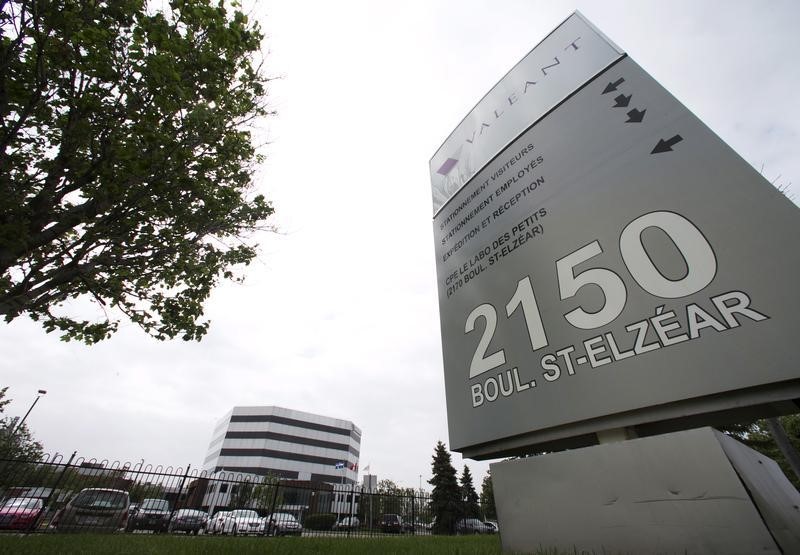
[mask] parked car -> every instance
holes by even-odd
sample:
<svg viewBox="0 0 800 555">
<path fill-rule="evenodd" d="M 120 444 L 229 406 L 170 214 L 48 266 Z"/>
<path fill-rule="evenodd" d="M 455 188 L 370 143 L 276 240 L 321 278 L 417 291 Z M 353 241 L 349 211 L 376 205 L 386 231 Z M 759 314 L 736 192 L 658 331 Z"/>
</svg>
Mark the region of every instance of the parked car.
<svg viewBox="0 0 800 555">
<path fill-rule="evenodd" d="M 182 531 L 188 533 L 198 534 L 201 530 L 205 529 L 208 518 L 208 514 L 200 510 L 192 509 L 180 509 L 173 512 L 172 517 L 169 523 L 168 529 L 169 533 Z"/>
<path fill-rule="evenodd" d="M 404 532 L 413 533 L 417 533 L 428 530 L 428 525 L 419 519 L 410 520 L 412 519 L 408 518 L 406 519 L 402 519 L 402 527 Z"/>
<path fill-rule="evenodd" d="M 113 532 L 125 528 L 129 515 L 128 509 L 130 500 L 128 492 L 114 489 L 94 488 L 88 488 L 82 490 L 69 501 L 64 508 L 58 511 L 50 524 L 57 532 L 75 532 L 79 531 L 94 532 Z"/>
<path fill-rule="evenodd" d="M 332 530 L 338 531 L 354 530 L 360 528 L 360 522 L 357 516 L 346 516 L 341 518 L 341 519 L 332 525 Z"/>
<path fill-rule="evenodd" d="M 260 536 L 264 534 L 264 519 L 259 516 L 257 512 L 247 509 L 237 509 L 234 511 L 229 511 L 220 519 L 219 526 L 219 533 L 224 534 L 232 534 L 235 536 L 241 536 L 254 534 Z"/>
<path fill-rule="evenodd" d="M 403 525 L 402 518 L 397 514 L 382 514 L 380 521 L 380 527 L 382 532 L 387 533 L 403 533 Z"/>
<path fill-rule="evenodd" d="M 6 500 L 0 507 L 0 529 L 8 529 L 25 530 L 32 529 L 36 524 L 44 508 L 44 504 L 42 498 L 30 497 L 15 497 Z"/>
<path fill-rule="evenodd" d="M 490 529 L 480 520 L 476 518 L 465 518 L 457 521 L 456 526 L 456 534 L 486 534 L 491 533 Z"/>
<path fill-rule="evenodd" d="M 303 530 L 302 526 L 297 520 L 294 515 L 287 513 L 273 513 L 264 519 L 266 534 L 274 536 L 287 535 L 301 535 Z M 354 516 L 356 522 L 359 520 Z"/>
<path fill-rule="evenodd" d="M 487 533 L 498 533 L 499 531 L 499 527 L 497 523 L 493 521 L 484 521 L 484 524 L 489 528 L 489 532 Z"/>
<path fill-rule="evenodd" d="M 130 515 L 127 528 L 128 531 L 143 530 L 151 530 L 157 533 L 166 532 L 169 524 L 171 513 L 169 502 L 164 499 L 149 498 L 144 499 L 136 511 Z"/>
<path fill-rule="evenodd" d="M 430 533 L 432 532 L 433 524 L 433 520 L 428 521 L 424 520 L 420 520 L 420 532 L 425 533 Z"/>
<path fill-rule="evenodd" d="M 230 511 L 219 511 L 209 518 L 206 524 L 206 533 L 211 534 L 218 534 L 222 533 L 223 528 L 226 518 Z"/>
</svg>

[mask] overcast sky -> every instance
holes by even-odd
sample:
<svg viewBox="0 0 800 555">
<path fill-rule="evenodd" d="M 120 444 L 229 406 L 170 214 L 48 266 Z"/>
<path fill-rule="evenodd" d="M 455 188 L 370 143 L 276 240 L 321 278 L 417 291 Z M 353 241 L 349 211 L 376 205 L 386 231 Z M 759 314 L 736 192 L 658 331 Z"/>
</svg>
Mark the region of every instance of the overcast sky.
<svg viewBox="0 0 800 555">
<path fill-rule="evenodd" d="M 274 202 L 280 234 L 260 236 L 261 258 L 249 268 L 245 284 L 219 287 L 206 306 L 212 329 L 202 343 L 156 342 L 128 323 L 111 339 L 93 347 L 63 342 L 22 318 L 0 329 L 2 348 L 0 385 L 10 385 L 10 415 L 23 415 L 40 388 L 48 391 L 27 421 L 48 452 L 77 452 L 83 457 L 182 466 L 201 466 L 215 422 L 234 405 L 275 405 L 351 420 L 363 430 L 360 467 L 411 488 L 430 478 L 432 452 L 437 440 L 448 441 L 434 259 L 428 160 L 458 122 L 490 88 L 544 36 L 577 9 L 644 68 L 771 181 L 788 185 L 797 203 L 800 180 L 800 105 L 797 101 L 800 4 L 794 0 L 762 2 L 610 2 L 505 1 L 317 2 L 259 0 L 253 12 L 266 34 L 266 71 L 275 77 L 269 99 L 279 115 L 261 123 L 259 132 L 267 159 L 256 175 L 257 188 Z M 489 463 L 468 461 L 478 485 Z M 454 453 L 454 463 L 460 472 L 463 459 Z"/>
</svg>

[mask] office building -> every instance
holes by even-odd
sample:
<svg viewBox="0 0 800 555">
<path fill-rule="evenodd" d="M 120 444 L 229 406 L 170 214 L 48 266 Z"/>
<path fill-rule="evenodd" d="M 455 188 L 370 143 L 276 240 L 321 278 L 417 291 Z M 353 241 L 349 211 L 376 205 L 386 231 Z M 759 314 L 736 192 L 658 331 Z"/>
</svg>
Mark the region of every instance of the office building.
<svg viewBox="0 0 800 555">
<path fill-rule="evenodd" d="M 248 473 L 261 476 L 272 475 L 283 479 L 340 484 L 355 484 L 357 480 L 361 430 L 350 421 L 273 406 L 237 406 L 225 415 L 215 427 L 204 464 L 204 470 L 209 474 L 220 471 Z"/>
</svg>

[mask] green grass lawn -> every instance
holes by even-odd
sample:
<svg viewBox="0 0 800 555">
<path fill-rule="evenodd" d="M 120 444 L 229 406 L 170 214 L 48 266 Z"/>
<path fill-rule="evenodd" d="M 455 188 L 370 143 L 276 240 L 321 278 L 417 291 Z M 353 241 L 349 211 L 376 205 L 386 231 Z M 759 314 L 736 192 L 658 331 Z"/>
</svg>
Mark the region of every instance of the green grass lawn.
<svg viewBox="0 0 800 555">
<path fill-rule="evenodd" d="M 288 538 L 262 538 L 142 535 L 96 535 L 86 534 L 64 535 L 46 534 L 42 535 L 0 535 L 0 553 L 29 554 L 39 555 L 44 553 L 63 554 L 105 553 L 117 555 L 175 554 L 244 555 L 251 553 L 288 555 L 301 554 L 352 555 L 381 554 L 438 555 L 442 554 L 475 555 L 502 554 L 499 536 L 474 536 L 452 537 L 433 536 L 417 537 L 330 538 L 318 537 Z"/>
</svg>

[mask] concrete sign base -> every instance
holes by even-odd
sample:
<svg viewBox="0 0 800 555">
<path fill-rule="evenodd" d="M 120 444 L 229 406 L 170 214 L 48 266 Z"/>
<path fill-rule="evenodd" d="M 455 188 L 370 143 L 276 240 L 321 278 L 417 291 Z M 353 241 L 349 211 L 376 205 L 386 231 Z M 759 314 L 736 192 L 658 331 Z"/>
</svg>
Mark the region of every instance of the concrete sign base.
<svg viewBox="0 0 800 555">
<path fill-rule="evenodd" d="M 772 460 L 709 428 L 704 428 L 663 435 L 600 445 L 534 457 L 492 464 L 491 468 L 503 547 L 504 551 L 525 552 L 554 549 L 571 553 L 623 553 L 760 554 L 800 553 L 800 496 Z"/>
</svg>

